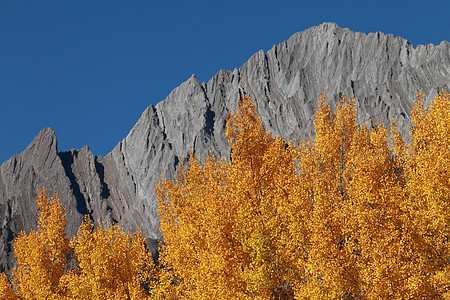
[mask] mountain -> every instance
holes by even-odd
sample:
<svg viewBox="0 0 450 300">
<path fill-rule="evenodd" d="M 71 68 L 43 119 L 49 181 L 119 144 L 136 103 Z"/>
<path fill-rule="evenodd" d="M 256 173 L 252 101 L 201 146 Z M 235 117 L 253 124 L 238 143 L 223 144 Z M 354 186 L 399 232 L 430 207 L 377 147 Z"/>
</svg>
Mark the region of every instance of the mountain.
<svg viewBox="0 0 450 300">
<path fill-rule="evenodd" d="M 333 107 L 342 93 L 356 100 L 359 122 L 382 122 L 386 124 L 394 118 L 403 134 L 409 133 L 409 115 L 414 97 L 421 88 L 427 96 L 427 104 L 442 89 L 450 84 L 450 49 L 447 40 L 437 46 L 431 45 L 413 47 L 407 40 L 378 32 L 366 34 L 338 27 L 335 23 L 326 23 L 295 34 L 286 41 L 274 46 L 266 53 L 258 51 L 241 67 L 232 71 L 221 70 L 206 83 L 200 83 L 194 75 L 170 93 L 168 97 L 155 106 L 149 106 L 126 137 L 105 157 L 96 157 L 86 145 L 83 149 L 58 152 L 56 134 L 49 128 L 44 128 L 23 152 L 12 157 L 0 166 L 0 269 L 8 272 L 14 264 L 11 251 L 13 238 L 22 230 L 28 231 L 35 226 L 37 218 L 35 211 L 37 195 L 41 186 L 45 186 L 49 193 L 57 192 L 69 218 L 68 235 L 75 234 L 84 214 L 89 214 L 96 224 L 118 222 L 127 230 L 134 231 L 138 226 L 148 240 L 148 247 L 155 253 L 157 242 L 162 236 L 158 229 L 159 219 L 153 186 L 161 176 L 174 179 L 178 164 L 184 160 L 190 148 L 199 158 L 205 158 L 210 150 L 214 156 L 228 156 L 229 152 L 224 132 L 228 112 L 235 110 L 240 96 L 245 93 L 253 98 L 266 128 L 274 134 L 279 134 L 286 140 L 301 139 L 307 135 L 313 135 L 313 117 L 319 95 L 323 92 Z"/>
</svg>

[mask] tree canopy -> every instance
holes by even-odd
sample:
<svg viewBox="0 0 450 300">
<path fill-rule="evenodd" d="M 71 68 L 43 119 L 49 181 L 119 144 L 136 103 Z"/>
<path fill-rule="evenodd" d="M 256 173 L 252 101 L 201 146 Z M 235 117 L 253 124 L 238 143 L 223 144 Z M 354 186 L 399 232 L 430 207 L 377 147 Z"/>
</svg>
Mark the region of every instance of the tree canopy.
<svg viewBox="0 0 450 300">
<path fill-rule="evenodd" d="M 101 227 L 94 229 L 87 216 L 81 226 L 77 235 L 70 239 L 66 238 L 65 231 L 67 223 L 66 217 L 56 194 L 50 198 L 43 187 L 40 192 L 37 203 L 38 221 L 37 231 L 32 230 L 28 235 L 22 231 L 14 242 L 14 254 L 17 259 L 17 266 L 13 271 L 11 283 L 7 280 L 5 273 L 0 276 L 0 299 L 136 299 L 143 299 L 149 296 L 144 286 L 149 284 L 155 268 L 150 254 L 145 247 L 145 241 L 140 232 L 135 234 L 125 233 L 117 224 L 109 228 Z"/>
<path fill-rule="evenodd" d="M 161 248 L 161 262 L 167 277 L 173 279 L 170 297 L 182 299 L 293 299 L 356 298 L 360 299 L 448 297 L 450 285 L 449 261 L 450 131 L 450 95 L 443 90 L 434 100 L 429 109 L 424 109 L 422 92 L 418 96 L 412 109 L 411 142 L 407 145 L 393 123 L 390 131 L 382 125 L 357 124 L 355 102 L 342 97 L 333 114 L 325 98 L 321 98 L 315 117 L 315 140 L 308 139 L 296 144 L 292 141 L 288 143 L 264 130 L 262 122 L 251 99 L 245 95 L 240 101 L 238 111 L 228 119 L 226 134 L 231 150 L 231 159 L 216 159 L 211 156 L 204 162 L 193 156 L 175 180 L 161 180 L 157 187 L 165 245 Z"/>
</svg>

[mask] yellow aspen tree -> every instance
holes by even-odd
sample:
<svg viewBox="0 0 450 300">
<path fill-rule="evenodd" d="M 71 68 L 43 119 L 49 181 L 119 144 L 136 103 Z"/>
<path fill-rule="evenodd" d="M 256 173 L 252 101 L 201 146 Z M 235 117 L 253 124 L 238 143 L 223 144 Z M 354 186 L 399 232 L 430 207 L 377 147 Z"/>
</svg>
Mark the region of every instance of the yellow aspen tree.
<svg viewBox="0 0 450 300">
<path fill-rule="evenodd" d="M 374 126 L 371 130 L 366 126 L 361 126 L 353 140 L 349 153 L 349 163 L 346 169 L 346 176 L 349 181 L 348 192 L 348 199 L 342 213 L 346 221 L 346 248 L 351 260 L 355 281 L 352 286 L 352 295 L 369 299 L 392 298 L 400 298 L 407 294 L 407 272 L 415 266 L 410 264 L 411 236 L 414 229 L 402 204 L 404 195 L 402 186 L 403 182 L 399 174 L 399 166 L 393 158 L 389 147 L 387 130 L 382 126 Z"/>
<path fill-rule="evenodd" d="M 248 258 L 248 265 L 244 266 L 243 271 L 244 281 L 250 296 L 256 298 L 260 297 L 264 299 L 270 298 L 291 297 L 294 278 L 288 257 L 285 253 L 286 249 L 285 244 L 289 237 L 287 230 L 287 224 L 283 219 L 281 212 L 291 193 L 295 172 L 293 149 L 293 144 L 289 145 L 285 143 L 281 137 L 272 138 L 269 131 L 265 131 L 260 117 L 250 98 L 244 97 L 240 103 L 238 111 L 229 118 L 226 133 L 231 151 L 232 170 L 229 177 L 233 193 L 229 195 L 228 200 L 235 203 L 237 211 L 236 230 L 234 234 Z"/>
<path fill-rule="evenodd" d="M 346 174 L 348 166 L 350 148 L 357 131 L 356 114 L 353 101 L 346 101 L 343 97 L 337 106 L 336 113 L 332 115 L 330 107 L 326 104 L 326 99 L 322 97 L 319 103 L 319 109 L 315 115 L 315 142 L 304 143 L 300 145 L 298 157 L 299 161 L 298 166 L 299 170 L 298 174 L 303 177 L 298 179 L 301 194 L 297 195 L 298 201 L 304 205 L 306 203 L 310 210 L 300 226 L 306 226 L 308 233 L 305 237 L 307 250 L 305 254 L 308 260 L 303 260 L 306 275 L 302 284 L 298 286 L 297 293 L 303 296 L 322 298 L 331 298 L 344 297 L 347 293 L 354 294 L 353 288 L 357 280 L 351 255 L 349 255 L 347 244 L 351 236 L 346 230 L 347 221 L 343 214 L 345 207 L 348 203 L 348 193 L 349 179 Z"/>
<path fill-rule="evenodd" d="M 63 295 L 64 291 L 59 284 L 60 279 L 64 273 L 70 250 L 69 245 L 69 239 L 66 238 L 65 231 L 67 220 L 56 194 L 51 198 L 47 196 L 46 190 L 42 187 L 37 202 L 37 208 L 38 218 L 37 231 L 32 230 L 27 236 L 24 232 L 20 232 L 14 243 L 14 254 L 17 259 L 17 267 L 13 271 L 13 284 L 18 296 L 23 299 L 55 299 Z"/>
<path fill-rule="evenodd" d="M 315 125 L 316 141 L 301 142 L 297 150 L 297 158 L 296 187 L 291 201 L 287 202 L 284 218 L 289 221 L 291 238 L 288 249 L 295 249 L 297 256 L 295 269 L 302 280 L 297 281 L 295 288 L 297 299 L 310 298 L 320 299 L 329 298 L 361 298 L 372 299 L 400 297 L 409 291 L 407 287 L 408 280 L 407 272 L 413 269 L 410 256 L 413 227 L 403 206 L 404 193 L 402 189 L 404 182 L 399 174 L 400 164 L 392 158 L 387 136 L 387 130 L 382 126 L 360 125 L 356 123 L 356 111 L 354 100 L 346 100 L 343 96 L 333 114 L 324 97 L 319 102 L 319 108 L 315 115 Z"/>
<path fill-rule="evenodd" d="M 75 267 L 60 279 L 67 290 L 67 296 L 73 299 L 145 299 L 149 298 L 143 284 L 149 285 L 154 271 L 154 265 L 150 254 L 145 247 L 145 240 L 139 231 L 135 234 L 125 233 L 118 225 L 113 225 L 109 228 L 98 227 L 94 229 L 87 216 L 79 229 L 77 236 L 72 239 L 70 244 L 74 252 Z"/>
<path fill-rule="evenodd" d="M 161 223 L 160 227 L 164 235 L 164 245 L 160 254 L 160 262 L 164 270 L 173 274 L 168 280 L 176 282 L 176 288 L 170 291 L 175 299 L 209 299 L 213 298 L 224 299 L 230 299 L 237 296 L 242 288 L 240 281 L 235 279 L 240 260 L 234 251 L 233 244 L 237 244 L 231 235 L 233 223 L 231 213 L 234 209 L 225 202 L 225 198 L 221 196 L 222 190 L 221 184 L 226 185 L 226 165 L 222 164 L 211 157 L 207 160 L 205 166 L 201 166 L 196 158 L 190 157 L 186 172 L 180 172 L 177 181 L 171 181 L 163 180 L 156 189 L 157 193 L 161 199 L 160 203 Z M 162 291 L 165 295 L 168 291 Z M 166 199 L 171 199 L 166 203 Z"/>
<path fill-rule="evenodd" d="M 450 94 L 443 89 L 431 103 L 427 110 L 424 106 L 424 95 L 421 91 L 417 97 L 411 113 L 411 144 L 405 145 L 399 136 L 395 151 L 404 164 L 404 169 L 408 199 L 405 205 L 409 208 L 411 219 L 418 230 L 415 240 L 415 249 L 414 262 L 417 267 L 410 275 L 410 285 L 421 297 L 441 297 L 450 298 L 450 245 L 449 241 L 450 233 L 450 101 Z"/>
<path fill-rule="evenodd" d="M 37 231 L 32 230 L 28 235 L 21 232 L 14 242 L 14 253 L 17 259 L 17 268 L 13 269 L 12 285 L 7 279 L 5 274 L 0 274 L 0 299 L 140 299 L 150 298 L 146 289 L 150 290 L 154 289 L 154 279 L 156 275 L 156 268 L 149 253 L 145 247 L 145 240 L 139 231 L 135 234 L 126 233 L 117 225 L 107 228 L 101 227 L 94 229 L 87 216 L 85 220 L 80 227 L 78 235 L 69 240 L 64 236 L 67 223 L 66 217 L 56 194 L 51 198 L 47 196 L 46 190 L 42 187 L 37 202 L 38 222 Z"/>
<path fill-rule="evenodd" d="M 180 171 L 178 178 L 173 181 L 161 180 L 156 187 L 161 212 L 161 230 L 164 234 L 164 244 L 161 255 L 161 263 L 164 268 L 173 273 L 177 285 L 179 298 L 196 299 L 266 299 L 283 295 L 290 296 L 292 292 L 286 263 L 280 241 L 286 241 L 286 229 L 278 212 L 280 203 L 286 199 L 289 192 L 288 183 L 293 180 L 294 168 L 293 157 L 290 150 L 281 138 L 272 138 L 269 132 L 265 131 L 251 99 L 245 95 L 239 103 L 239 110 L 228 120 L 226 134 L 232 152 L 230 161 L 224 159 L 218 160 L 210 156 L 203 165 L 195 158 L 190 158 L 185 171 Z"/>
</svg>

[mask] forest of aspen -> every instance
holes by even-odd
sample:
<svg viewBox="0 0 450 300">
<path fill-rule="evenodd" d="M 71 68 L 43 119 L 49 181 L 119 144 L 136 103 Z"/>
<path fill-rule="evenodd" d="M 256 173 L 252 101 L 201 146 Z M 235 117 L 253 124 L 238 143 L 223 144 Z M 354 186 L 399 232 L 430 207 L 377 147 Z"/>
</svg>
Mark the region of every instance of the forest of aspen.
<svg viewBox="0 0 450 300">
<path fill-rule="evenodd" d="M 127 234 L 118 224 L 111 226 L 94 226 L 87 215 L 76 236 L 68 238 L 65 233 L 67 219 L 56 195 L 50 196 L 43 187 L 37 200 L 38 223 L 35 230 L 20 233 L 14 240 L 14 254 L 17 263 L 10 276 L 0 274 L 0 299 L 450 299 L 450 93 L 444 89 L 425 107 L 425 95 L 420 91 L 412 105 L 409 136 L 401 136 L 393 120 L 388 126 L 372 123 L 358 124 L 355 100 L 342 97 L 333 111 L 324 96 L 320 98 L 314 117 L 314 136 L 298 141 L 287 141 L 266 131 L 252 99 L 244 95 L 238 103 L 238 110 L 228 117 L 226 132 L 231 154 L 229 158 L 216 158 L 211 155 L 204 161 L 190 154 L 174 180 L 161 178 L 155 187 L 161 220 L 160 229 L 165 239 L 160 245 L 158 258 L 154 261 L 145 245 L 145 239 L 140 232 Z"/>
</svg>

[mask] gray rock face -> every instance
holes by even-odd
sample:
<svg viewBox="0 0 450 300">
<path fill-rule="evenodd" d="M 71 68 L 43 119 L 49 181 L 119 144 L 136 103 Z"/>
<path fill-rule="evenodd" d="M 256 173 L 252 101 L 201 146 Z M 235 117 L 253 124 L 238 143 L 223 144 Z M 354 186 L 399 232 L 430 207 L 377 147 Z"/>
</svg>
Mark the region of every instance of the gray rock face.
<svg viewBox="0 0 450 300">
<path fill-rule="evenodd" d="M 156 251 L 156 240 L 161 239 L 154 186 L 160 176 L 174 178 L 179 162 L 184 160 L 190 149 L 201 158 L 205 158 L 210 150 L 216 156 L 229 156 L 229 151 L 224 132 L 228 112 L 236 109 L 239 97 L 245 93 L 254 99 L 267 129 L 287 140 L 299 140 L 307 135 L 313 135 L 313 117 L 319 95 L 323 92 L 333 107 L 342 93 L 356 100 L 359 122 L 382 122 L 386 124 L 394 118 L 404 135 L 409 131 L 409 115 L 414 98 L 420 88 L 426 93 L 428 103 L 443 88 L 450 84 L 450 50 L 448 41 L 444 41 L 438 46 L 430 45 L 414 47 L 404 39 L 379 32 L 370 34 L 356 33 L 332 23 L 323 24 L 295 34 L 288 40 L 275 46 L 266 53 L 261 51 L 252 56 L 242 67 L 233 71 L 220 70 L 208 83 L 202 84 L 193 76 L 176 89 L 163 101 L 154 106 L 149 106 L 127 136 L 106 157 L 95 157 L 87 147 L 58 154 L 55 133 L 49 128 L 42 130 L 25 151 L 13 157 L 0 166 L 0 266 L 8 271 L 14 263 L 10 256 L 13 237 L 21 230 L 29 231 L 36 223 L 35 205 L 40 186 L 46 186 L 50 193 L 58 192 L 69 218 L 68 235 L 74 234 L 84 214 L 89 214 L 95 222 L 119 222 L 129 231 L 141 228 L 151 250 Z"/>
<path fill-rule="evenodd" d="M 37 197 L 42 186 L 46 187 L 49 194 L 58 193 L 62 204 L 66 209 L 66 213 L 69 221 L 67 232 L 71 235 L 76 233 L 82 216 L 79 211 L 79 207 L 83 203 L 78 203 L 69 177 L 65 169 L 65 164 L 57 150 L 57 143 L 56 136 L 51 128 L 44 128 L 21 154 L 15 155 L 0 166 L 0 216 L 1 220 L 0 239 L 0 270 L 9 271 L 14 262 L 11 256 L 13 238 L 22 230 L 28 232 L 32 228 L 36 228 L 37 215 L 35 214 Z"/>
</svg>

